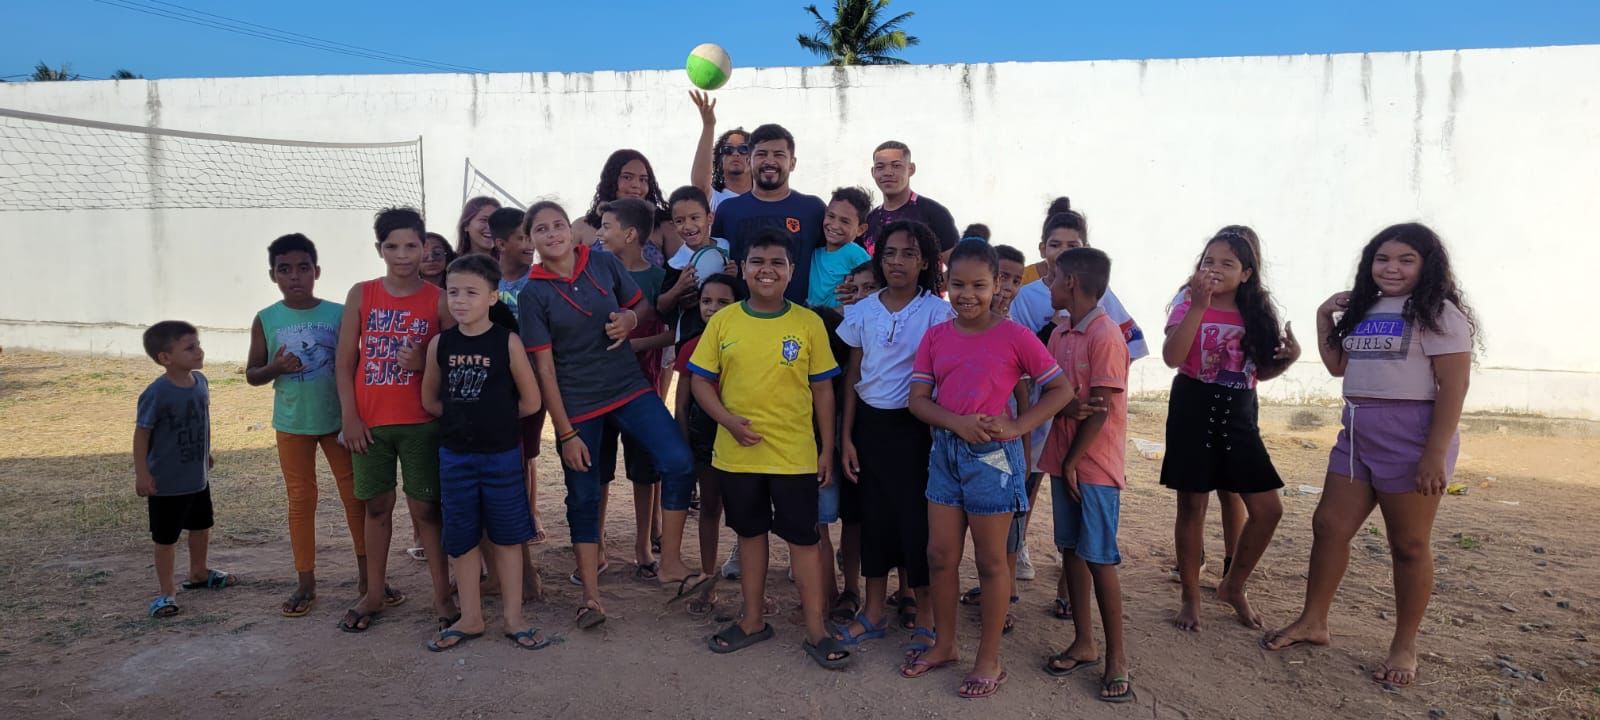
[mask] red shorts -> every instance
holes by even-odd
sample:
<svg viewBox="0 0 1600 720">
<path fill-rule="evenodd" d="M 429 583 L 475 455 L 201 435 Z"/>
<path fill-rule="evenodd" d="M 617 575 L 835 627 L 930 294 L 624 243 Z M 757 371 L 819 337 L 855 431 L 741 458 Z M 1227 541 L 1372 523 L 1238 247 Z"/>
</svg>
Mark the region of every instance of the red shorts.
<svg viewBox="0 0 1600 720">
<path fill-rule="evenodd" d="M 540 455 L 542 439 L 542 433 L 545 422 L 546 414 L 545 409 L 541 409 L 531 416 L 524 417 L 519 420 L 522 456 L 525 461 L 536 458 Z"/>
</svg>

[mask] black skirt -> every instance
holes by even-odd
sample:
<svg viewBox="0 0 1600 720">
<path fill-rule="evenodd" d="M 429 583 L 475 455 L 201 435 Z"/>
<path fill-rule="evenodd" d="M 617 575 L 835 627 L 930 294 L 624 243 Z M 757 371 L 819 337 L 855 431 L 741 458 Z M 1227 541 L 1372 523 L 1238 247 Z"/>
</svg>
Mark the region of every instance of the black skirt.
<svg viewBox="0 0 1600 720">
<path fill-rule="evenodd" d="M 1179 374 L 1173 380 L 1166 423 L 1166 449 L 1161 472 L 1160 484 L 1178 491 L 1203 493 L 1218 490 L 1239 493 L 1272 492 L 1284 486 L 1261 439 L 1258 423 L 1259 406 L 1255 391 L 1236 389 L 1204 382 Z"/>
</svg>

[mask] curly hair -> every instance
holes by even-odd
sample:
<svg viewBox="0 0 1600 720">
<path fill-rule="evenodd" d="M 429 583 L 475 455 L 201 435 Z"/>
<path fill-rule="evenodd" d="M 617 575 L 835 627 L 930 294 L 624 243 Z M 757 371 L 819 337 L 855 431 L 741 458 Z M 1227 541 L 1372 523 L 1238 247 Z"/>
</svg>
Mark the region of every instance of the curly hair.
<svg viewBox="0 0 1600 720">
<path fill-rule="evenodd" d="M 712 186 L 714 190 L 720 191 L 726 189 L 721 160 L 723 148 L 729 145 L 729 138 L 734 135 L 743 135 L 748 143 L 749 133 L 741 126 L 723 132 L 717 139 L 712 150 Z"/>
<path fill-rule="evenodd" d="M 582 219 L 592 226 L 598 228 L 600 224 L 600 206 L 617 199 L 619 180 L 623 167 L 629 163 L 636 160 L 642 163 L 648 176 L 648 189 L 644 200 L 655 208 L 657 225 L 670 219 L 670 212 L 663 198 L 655 171 L 649 161 L 641 152 L 631 149 L 619 149 L 610 155 L 603 166 L 590 207 Z"/>
<path fill-rule="evenodd" d="M 898 232 L 906 232 L 916 245 L 925 266 L 916 278 L 917 286 L 928 292 L 937 292 L 939 269 L 939 243 L 936 234 L 924 223 L 908 220 L 900 220 L 891 223 L 882 229 L 875 240 L 877 249 L 870 261 L 873 274 L 880 287 L 887 287 L 887 282 L 883 267 L 883 250 L 889 237 Z"/>
<path fill-rule="evenodd" d="M 1235 300 L 1245 328 L 1242 348 L 1259 372 L 1279 369 L 1288 364 L 1288 360 L 1275 358 L 1282 331 L 1282 325 L 1270 292 L 1265 285 L 1255 243 L 1244 233 L 1231 226 L 1220 231 L 1207 242 L 1195 267 L 1196 273 L 1200 270 L 1205 251 L 1215 244 L 1226 244 L 1240 261 L 1242 270 L 1249 270 L 1249 277 L 1241 282 L 1236 291 Z"/>
<path fill-rule="evenodd" d="M 473 252 L 468 230 L 468 226 L 472 220 L 481 209 L 486 206 L 499 209 L 503 206 L 497 199 L 486 196 L 478 196 L 470 199 L 464 204 L 462 212 L 457 224 L 457 244 L 454 251 L 457 256 L 463 256 Z"/>
<path fill-rule="evenodd" d="M 1439 320 L 1447 302 L 1456 306 L 1467 319 L 1471 336 L 1475 342 L 1479 339 L 1478 323 L 1471 308 L 1466 304 L 1451 267 L 1447 251 L 1438 235 L 1431 229 L 1421 223 L 1404 223 L 1390 226 L 1379 232 L 1364 247 L 1353 285 L 1349 305 L 1326 339 L 1331 346 L 1338 348 L 1380 299 L 1380 291 L 1371 271 L 1378 250 L 1387 242 L 1401 242 L 1414 250 L 1421 256 L 1421 266 L 1417 283 L 1402 309 L 1402 319 L 1431 332 L 1441 332 Z"/>
</svg>

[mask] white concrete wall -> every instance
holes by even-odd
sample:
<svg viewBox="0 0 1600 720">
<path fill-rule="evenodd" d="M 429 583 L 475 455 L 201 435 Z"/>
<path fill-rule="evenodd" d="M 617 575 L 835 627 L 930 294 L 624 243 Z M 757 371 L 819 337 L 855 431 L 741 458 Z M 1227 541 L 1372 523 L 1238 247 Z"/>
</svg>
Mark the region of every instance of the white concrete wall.
<svg viewBox="0 0 1600 720">
<path fill-rule="evenodd" d="M 1171 293 L 1186 277 L 1203 240 L 1224 223 L 1252 224 L 1264 237 L 1268 282 L 1309 348 L 1316 304 L 1349 284 L 1360 247 L 1377 229 L 1394 222 L 1421 219 L 1442 233 L 1487 335 L 1469 404 L 1474 408 L 1600 418 L 1600 339 L 1588 331 L 1590 286 L 1600 247 L 1590 236 L 1600 217 L 1600 46 L 1450 52 L 843 69 L 815 68 L 739 69 L 718 96 L 721 126 L 781 122 L 798 136 L 796 188 L 819 195 L 843 183 L 870 187 L 870 149 L 886 138 L 907 141 L 920 168 L 913 187 L 951 207 L 959 224 L 986 221 L 1002 241 L 1034 254 L 1044 204 L 1065 193 L 1090 217 L 1093 242 L 1116 260 L 1113 286 L 1136 317 L 1157 337 Z M 666 190 L 683 183 L 699 127 L 680 71 L 626 73 L 279 77 L 0 85 L 0 107 L 118 122 L 250 136 L 353 142 L 423 138 L 432 227 L 453 237 L 464 156 L 524 201 L 553 196 L 575 213 L 585 210 L 603 158 L 616 147 L 637 147 L 651 158 Z M 264 245 L 280 232 L 306 231 L 324 251 L 324 295 L 337 298 L 352 281 L 382 272 L 371 250 L 368 212 L 326 211 L 0 212 L 0 236 L 9 251 L 0 268 L 0 344 L 136 353 L 138 326 L 172 316 L 206 325 L 213 358 L 239 358 L 251 313 L 276 297 L 265 273 Z M 1312 359 L 1263 389 L 1270 396 L 1332 401 L 1339 391 Z M 1136 387 L 1160 390 L 1171 373 L 1153 359 L 1136 364 Z"/>
</svg>

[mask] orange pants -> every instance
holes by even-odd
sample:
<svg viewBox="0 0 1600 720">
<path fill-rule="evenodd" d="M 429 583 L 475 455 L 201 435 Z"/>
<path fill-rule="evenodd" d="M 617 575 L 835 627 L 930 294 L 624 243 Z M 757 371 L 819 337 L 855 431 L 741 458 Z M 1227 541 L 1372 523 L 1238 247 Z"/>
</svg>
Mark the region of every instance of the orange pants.
<svg viewBox="0 0 1600 720">
<path fill-rule="evenodd" d="M 364 523 L 365 519 L 364 503 L 354 496 L 354 478 L 350 452 L 338 443 L 336 435 L 311 436 L 277 432 L 276 437 L 281 470 L 284 477 L 288 502 L 287 517 L 294 564 L 297 572 L 312 572 L 315 567 L 316 541 L 316 510 L 318 497 L 315 454 L 320 446 L 335 479 L 356 555 L 365 557 Z"/>
</svg>

